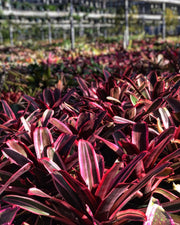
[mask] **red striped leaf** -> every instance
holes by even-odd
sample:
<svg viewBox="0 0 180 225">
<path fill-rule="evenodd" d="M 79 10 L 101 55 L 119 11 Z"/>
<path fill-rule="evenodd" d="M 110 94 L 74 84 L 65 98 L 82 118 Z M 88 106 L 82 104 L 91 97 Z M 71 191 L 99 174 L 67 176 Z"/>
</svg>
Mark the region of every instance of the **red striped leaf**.
<svg viewBox="0 0 180 225">
<path fill-rule="evenodd" d="M 152 103 L 145 113 L 146 114 L 148 114 L 155 111 L 156 110 L 162 105 L 164 101 L 163 98 L 160 97 L 158 98 L 154 101 Z"/>
<path fill-rule="evenodd" d="M 117 145 L 101 137 L 97 135 L 94 135 L 94 137 L 95 137 L 103 142 L 111 149 L 115 152 L 118 154 L 116 155 L 122 156 L 124 153 Z"/>
<path fill-rule="evenodd" d="M 5 225 L 9 225 L 13 224 L 13 221 L 16 215 L 20 208 L 15 206 L 11 207 L 10 207 L 3 209 L 0 210 L 0 224 Z"/>
<path fill-rule="evenodd" d="M 87 85 L 85 80 L 80 77 L 76 77 L 77 82 L 78 82 L 80 87 L 82 90 L 82 91 L 85 95 L 86 96 L 90 96 L 89 89 Z"/>
<path fill-rule="evenodd" d="M 3 201 L 4 201 L 13 205 L 15 205 L 25 210 L 37 215 L 46 216 L 50 218 L 52 218 L 61 222 L 66 225 L 74 225 L 77 223 L 72 222 L 71 218 L 64 217 L 64 216 L 57 211 L 56 211 L 36 200 L 32 198 L 22 196 L 14 195 L 8 195 L 4 197 L 3 196 Z"/>
<path fill-rule="evenodd" d="M 23 166 L 28 163 L 32 163 L 31 159 L 30 161 L 29 159 L 18 152 L 13 150 L 14 149 L 5 148 L 4 147 L 2 151 L 5 156 L 11 160 L 9 161 L 11 161 L 16 164 L 20 166 Z"/>
<path fill-rule="evenodd" d="M 170 127 L 170 128 L 166 130 L 162 133 L 159 136 L 157 140 L 156 145 L 149 150 L 147 150 L 151 153 L 145 158 L 144 163 L 145 168 L 149 168 L 149 167 L 153 166 L 156 161 L 158 157 L 166 146 L 174 136 L 175 129 L 174 127 Z"/>
<path fill-rule="evenodd" d="M 165 162 L 172 160 L 172 159 L 180 157 L 180 148 L 178 149 L 170 154 L 169 154 L 161 160 L 160 161 L 158 164 L 159 165 Z"/>
<path fill-rule="evenodd" d="M 112 181 L 111 179 L 111 190 L 116 184 L 125 182 L 136 168 L 138 166 L 138 162 L 144 158 L 146 156 L 147 152 L 145 151 L 143 152 L 142 152 L 138 155 L 132 160 L 131 161 L 127 166 L 122 169 L 121 170 L 116 176 Z"/>
<path fill-rule="evenodd" d="M 112 189 L 112 190 L 100 204 L 97 209 L 95 214 L 95 218 L 100 219 L 98 220 L 102 221 L 108 220 L 110 210 L 118 198 L 123 194 L 125 190 L 127 190 L 129 185 L 120 183 L 117 186 Z"/>
<path fill-rule="evenodd" d="M 20 154 L 25 157 L 28 158 L 34 162 L 37 162 L 37 159 L 29 148 L 22 142 L 18 141 L 14 139 L 10 139 L 12 140 L 8 140 L 6 143 L 10 149 L 12 149 Z"/>
<path fill-rule="evenodd" d="M 120 124 L 135 124 L 135 122 L 124 118 L 123 117 L 115 116 L 114 115 L 113 119 L 115 123 Z"/>
<path fill-rule="evenodd" d="M 76 193 L 83 202 L 89 206 L 92 212 L 96 209 L 97 202 L 96 201 L 96 200 L 94 196 L 87 187 L 86 185 L 81 182 L 80 182 L 76 179 L 75 179 L 67 172 L 63 170 L 60 171 L 60 172 L 67 181 L 76 192 Z"/>
<path fill-rule="evenodd" d="M 172 201 L 178 199 L 178 196 L 177 196 L 170 192 L 162 188 L 156 188 L 153 193 L 157 193 L 162 195 L 170 201 Z"/>
<path fill-rule="evenodd" d="M 51 90 L 46 88 L 46 89 L 43 90 L 43 99 L 46 104 L 51 107 L 53 106 L 54 102 L 54 98 L 53 94 Z"/>
<path fill-rule="evenodd" d="M 69 204 L 81 211 L 86 211 L 85 203 L 81 201 L 81 200 L 77 194 L 75 190 L 69 183 L 65 178 L 60 172 L 54 171 L 56 172 L 52 172 L 51 175 L 54 183 L 57 190 Z"/>
<path fill-rule="evenodd" d="M 76 136 L 75 135 L 71 135 L 63 133 L 56 139 L 56 140 L 54 144 L 54 146 L 57 152 L 58 152 L 62 159 L 65 159 L 68 155 L 76 139 Z"/>
<path fill-rule="evenodd" d="M 36 153 L 37 158 L 40 159 L 40 158 L 45 156 L 45 150 L 52 145 L 53 141 L 52 135 L 51 134 L 48 128 L 46 127 L 39 127 L 37 128 L 36 128 L 33 134 L 34 141 L 34 145 Z"/>
<path fill-rule="evenodd" d="M 146 216 L 142 211 L 138 210 L 130 209 L 126 209 L 128 210 L 123 210 L 119 212 L 117 212 L 115 219 L 114 218 L 111 222 L 111 224 L 116 225 L 124 224 L 128 224 L 129 221 L 144 221 L 146 220 Z M 103 224 L 106 225 L 106 223 Z M 107 224 L 108 225 L 108 221 Z"/>
<path fill-rule="evenodd" d="M 163 208 L 167 211 L 173 213 L 179 213 L 180 211 L 180 198 L 177 199 L 169 202 L 162 203 Z"/>
<path fill-rule="evenodd" d="M 110 185 L 113 179 L 117 174 L 119 170 L 120 170 L 122 165 L 119 163 L 115 163 L 110 169 L 105 172 L 102 178 L 102 179 L 99 184 L 95 193 L 95 195 L 99 197 L 102 201 L 107 193 L 108 193 Z"/>
<path fill-rule="evenodd" d="M 80 171 L 81 175 L 86 183 L 89 189 L 91 190 L 95 184 L 99 184 L 100 180 L 100 174 L 98 162 L 97 156 L 93 147 L 89 142 L 82 139 L 78 141 L 78 154 Z"/>
<path fill-rule="evenodd" d="M 41 190 L 37 188 L 33 187 L 34 188 L 29 188 L 28 191 L 28 195 L 36 196 L 46 198 L 50 198 L 52 197 Z"/>
<path fill-rule="evenodd" d="M 24 148 L 24 147 L 19 144 L 19 141 L 18 141 L 14 139 L 10 139 L 12 140 L 8 140 L 6 143 L 9 147 L 10 148 L 11 148 L 16 151 L 18 152 L 25 157 L 27 157 L 27 154 Z"/>
<path fill-rule="evenodd" d="M 165 163 L 161 165 L 157 167 L 156 167 L 148 172 L 144 177 L 139 180 L 139 182 L 131 186 L 116 202 L 112 208 L 110 214 L 111 215 L 110 218 L 111 219 L 115 216 L 118 211 L 122 209 L 123 206 L 127 204 L 127 202 L 131 200 L 134 195 L 135 197 L 136 192 L 138 191 L 146 185 L 149 181 L 151 179 L 157 175 L 159 173 L 165 168 L 171 164 L 169 163 Z"/>
<path fill-rule="evenodd" d="M 51 160 L 52 159 L 47 158 L 43 157 L 45 158 L 41 158 L 40 161 L 42 163 L 49 173 L 52 173 L 54 171 L 60 171 L 61 169 L 56 163 Z"/>
<path fill-rule="evenodd" d="M 144 151 L 147 150 L 149 144 L 148 135 L 148 128 L 146 123 L 144 122 L 140 122 L 142 123 L 136 123 L 133 125 L 132 132 L 132 143 L 137 146 L 137 147 L 140 151 Z"/>
<path fill-rule="evenodd" d="M 54 113 L 54 111 L 50 109 L 46 109 L 43 114 L 41 119 L 42 123 L 42 126 L 45 127 L 47 126 L 50 121 L 50 120 L 52 117 Z"/>
<path fill-rule="evenodd" d="M 9 185 L 15 181 L 23 174 L 29 170 L 30 170 L 30 169 L 32 165 L 31 163 L 28 163 L 26 164 L 13 174 L 7 181 L 0 189 L 0 195 L 4 192 Z"/>
<path fill-rule="evenodd" d="M 7 116 L 11 119 L 16 120 L 16 117 L 12 110 L 5 100 L 1 100 L 4 112 L 5 112 Z"/>
<path fill-rule="evenodd" d="M 71 130 L 67 127 L 68 126 L 64 124 L 64 123 L 59 120 L 55 118 L 50 118 L 49 122 L 58 128 L 60 132 L 61 132 L 72 135 L 73 134 Z"/>
</svg>

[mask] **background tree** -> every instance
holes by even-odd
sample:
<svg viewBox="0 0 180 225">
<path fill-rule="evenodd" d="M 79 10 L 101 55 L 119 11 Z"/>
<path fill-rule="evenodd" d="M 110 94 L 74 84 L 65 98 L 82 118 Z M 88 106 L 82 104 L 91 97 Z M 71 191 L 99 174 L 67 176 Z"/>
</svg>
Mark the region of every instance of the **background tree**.
<svg viewBox="0 0 180 225">
<path fill-rule="evenodd" d="M 133 4 L 130 8 L 129 13 L 129 30 L 131 34 L 133 34 L 140 33 L 141 29 L 141 26 L 138 24 L 140 24 L 137 17 L 136 17 L 139 13 L 139 11 L 138 6 L 134 5 Z"/>
<path fill-rule="evenodd" d="M 172 9 L 168 7 L 167 7 L 165 11 L 165 16 L 166 24 L 167 32 L 172 33 L 170 32 L 175 31 L 176 28 L 178 24 L 178 15 L 177 10 L 176 8 Z"/>
</svg>

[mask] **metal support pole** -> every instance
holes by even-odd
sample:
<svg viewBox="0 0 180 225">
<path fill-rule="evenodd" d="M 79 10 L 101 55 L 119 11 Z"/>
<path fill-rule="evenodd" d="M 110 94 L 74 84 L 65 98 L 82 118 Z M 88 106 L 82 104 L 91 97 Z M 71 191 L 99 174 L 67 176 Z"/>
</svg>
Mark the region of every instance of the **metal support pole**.
<svg viewBox="0 0 180 225">
<path fill-rule="evenodd" d="M 145 32 L 145 6 L 143 2 L 142 14 L 143 13 L 142 26 L 142 30 L 144 34 Z"/>
<path fill-rule="evenodd" d="M 50 20 L 48 20 L 48 36 L 49 44 L 53 43 L 52 42 L 52 33 Z"/>
<path fill-rule="evenodd" d="M 128 0 L 125 0 L 125 26 L 124 39 L 124 43 L 123 43 L 125 50 L 128 46 L 129 42 L 129 27 L 128 12 L 128 6 L 129 8 L 128 4 Z"/>
<path fill-rule="evenodd" d="M 75 47 L 75 35 L 74 28 L 73 13 L 73 0 L 71 0 L 70 5 L 70 27 L 71 41 L 71 49 L 73 50 Z"/>
<path fill-rule="evenodd" d="M 14 45 L 13 36 L 13 27 L 11 23 L 9 27 L 10 43 L 12 47 Z"/>
<path fill-rule="evenodd" d="M 163 2 L 162 5 L 163 10 L 162 11 L 163 15 L 162 13 L 162 20 L 163 28 L 162 26 L 163 31 L 162 29 L 163 40 L 167 39 L 166 38 L 166 22 L 165 18 L 166 4 L 167 3 Z"/>
<path fill-rule="evenodd" d="M 83 18 L 81 16 L 79 26 L 79 36 L 82 37 L 84 36 L 84 31 L 83 22 Z"/>
</svg>

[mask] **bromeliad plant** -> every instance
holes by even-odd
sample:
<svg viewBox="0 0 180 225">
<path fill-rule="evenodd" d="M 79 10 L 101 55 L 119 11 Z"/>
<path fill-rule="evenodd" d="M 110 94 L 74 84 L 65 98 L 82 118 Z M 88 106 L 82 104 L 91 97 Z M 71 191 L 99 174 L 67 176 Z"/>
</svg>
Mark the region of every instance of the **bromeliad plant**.
<svg viewBox="0 0 180 225">
<path fill-rule="evenodd" d="M 104 70 L 96 74 L 94 69 L 89 76 L 85 74 L 81 76 L 77 73 L 77 66 L 70 68 L 66 67 L 68 73 L 75 77 L 76 86 L 72 88 L 67 88 L 63 80 L 59 81 L 57 88 L 50 89 L 46 88 L 36 97 L 32 97 L 25 94 L 19 100 L 16 109 L 7 103 L 5 99 L 1 100 L 0 125 L 0 195 L 0 224 L 47 224 L 80 225 L 85 224 L 89 225 L 148 224 L 157 224 L 158 215 L 161 215 L 162 224 L 171 224 L 180 223 L 178 215 L 180 202 L 178 188 L 180 161 L 180 141 L 179 114 L 180 110 L 179 79 L 179 74 L 163 73 L 159 75 L 159 65 L 157 71 L 148 72 L 146 77 L 141 73 L 136 74 L 134 70 L 141 71 L 148 68 L 141 68 L 138 62 L 139 53 L 130 54 L 123 52 L 122 56 L 127 64 L 118 61 L 120 55 L 114 55 L 113 59 L 117 57 L 116 66 L 111 65 L 108 70 Z M 75 64 L 80 61 L 72 59 Z M 150 67 L 151 62 L 146 60 Z"/>
<path fill-rule="evenodd" d="M 21 105 L 24 109 L 15 114 L 5 100 L 1 100 L 3 109 L 1 116 L 1 160 L 0 167 L 1 185 L 0 189 L 1 197 L 1 224 L 20 224 L 24 223 L 33 224 L 39 223 L 60 224 L 127 224 L 131 221 L 146 224 L 151 216 L 151 225 L 156 219 L 156 209 L 165 214 L 164 223 L 174 224 L 174 221 L 179 222 L 177 215 L 179 211 L 179 200 L 178 191 L 171 191 L 172 183 L 176 184 L 178 178 L 180 149 L 179 148 L 179 129 L 176 125 L 178 120 L 178 111 L 174 103 L 179 103 L 176 82 L 171 89 L 166 85 L 168 93 L 171 90 L 171 96 L 166 92 L 156 98 L 153 91 L 147 92 L 157 85 L 157 79 L 154 86 L 145 86 L 141 87 L 141 83 L 131 82 L 126 75 L 127 83 L 113 78 L 108 72 L 104 70 L 105 80 L 99 82 L 96 89 L 95 86 L 89 87 L 85 80 L 77 76 L 78 87 L 65 94 L 60 90 L 44 90 L 40 98 L 34 98 L 24 95 L 24 99 Z M 160 203 L 154 200 L 151 196 L 158 198 Z M 153 75 L 151 75 L 150 84 L 153 84 Z M 149 94 L 150 99 L 146 98 L 145 92 Z M 106 94 L 104 99 L 102 93 Z"/>
</svg>

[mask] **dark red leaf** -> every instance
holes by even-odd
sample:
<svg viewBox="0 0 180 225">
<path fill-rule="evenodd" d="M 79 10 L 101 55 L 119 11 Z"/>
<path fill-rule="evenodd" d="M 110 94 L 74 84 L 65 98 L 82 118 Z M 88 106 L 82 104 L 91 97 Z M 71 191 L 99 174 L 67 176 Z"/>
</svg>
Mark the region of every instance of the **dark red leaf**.
<svg viewBox="0 0 180 225">
<path fill-rule="evenodd" d="M 46 88 L 46 89 L 43 90 L 43 99 L 46 104 L 50 107 L 52 107 L 54 103 L 54 97 L 52 91 Z"/>
<path fill-rule="evenodd" d="M 122 183 L 124 184 L 118 183 L 120 184 L 117 184 L 105 198 L 100 204 L 98 207 L 94 216 L 100 221 L 104 221 L 108 220 L 110 210 L 118 198 L 123 194 L 125 190 L 127 190 L 129 185 L 127 184 Z"/>
<path fill-rule="evenodd" d="M 26 157 L 16 151 L 12 150 L 14 149 L 7 148 L 3 148 L 2 152 L 8 157 L 6 158 L 10 158 L 10 160 L 14 162 L 16 164 L 20 166 L 24 166 L 26 164 L 31 162 L 31 163 L 33 162 Z"/>
<path fill-rule="evenodd" d="M 152 167 L 155 163 L 158 157 L 164 149 L 166 146 L 174 136 L 175 129 L 174 127 L 170 127 L 170 128 L 166 130 L 162 133 L 161 134 L 158 138 L 158 140 L 155 146 L 152 147 L 152 149 L 149 149 L 148 150 L 150 154 L 148 154 L 144 161 L 144 165 L 146 169 Z M 149 147 L 151 148 L 151 146 Z"/>
<path fill-rule="evenodd" d="M 103 69 L 103 73 L 105 78 L 106 83 L 108 80 L 110 76 L 111 78 L 111 75 L 107 70 Z"/>
<path fill-rule="evenodd" d="M 8 225 L 12 224 L 15 217 L 20 208 L 15 206 L 6 208 L 0 210 L 0 224 L 3 225 Z"/>
<path fill-rule="evenodd" d="M 142 151 L 147 150 L 149 144 L 148 133 L 148 127 L 146 123 L 147 122 L 140 122 L 142 123 L 137 123 L 133 125 L 132 132 L 132 143 L 136 145 L 139 150 Z"/>
<path fill-rule="evenodd" d="M 154 168 L 147 173 L 144 177 L 139 180 L 139 182 L 131 186 L 116 202 L 112 208 L 110 214 L 111 215 L 110 218 L 111 219 L 115 216 L 117 212 L 121 210 L 124 205 L 135 195 L 137 191 L 144 187 L 149 181 L 151 179 L 157 175 L 159 173 L 165 168 L 169 166 L 171 164 L 169 163 L 164 163 L 159 166 Z"/>
<path fill-rule="evenodd" d="M 16 117 L 12 110 L 5 100 L 1 100 L 4 112 L 5 112 L 7 116 L 11 119 L 16 120 Z"/>
</svg>

